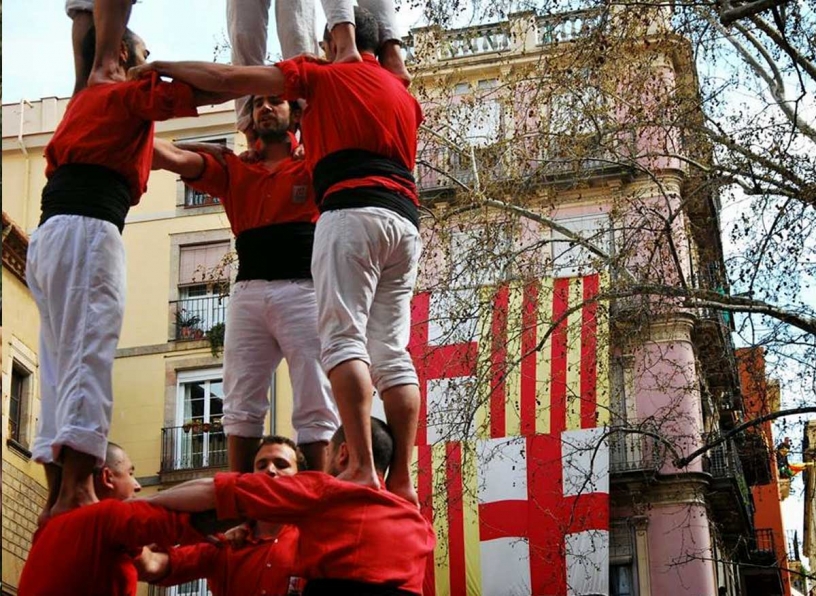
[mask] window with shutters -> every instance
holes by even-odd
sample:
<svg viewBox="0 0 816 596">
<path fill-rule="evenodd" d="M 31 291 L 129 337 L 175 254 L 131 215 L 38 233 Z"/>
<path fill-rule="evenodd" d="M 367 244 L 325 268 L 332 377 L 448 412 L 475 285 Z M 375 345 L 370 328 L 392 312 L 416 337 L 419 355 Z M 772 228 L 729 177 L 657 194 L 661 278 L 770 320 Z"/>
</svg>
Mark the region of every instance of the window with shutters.
<svg viewBox="0 0 816 596">
<path fill-rule="evenodd" d="M 225 324 L 231 270 L 229 241 L 216 243 L 181 246 L 179 256 L 178 300 L 170 304 L 175 318 L 174 335 L 171 339 L 180 340 L 203 339 L 213 327 Z"/>
</svg>

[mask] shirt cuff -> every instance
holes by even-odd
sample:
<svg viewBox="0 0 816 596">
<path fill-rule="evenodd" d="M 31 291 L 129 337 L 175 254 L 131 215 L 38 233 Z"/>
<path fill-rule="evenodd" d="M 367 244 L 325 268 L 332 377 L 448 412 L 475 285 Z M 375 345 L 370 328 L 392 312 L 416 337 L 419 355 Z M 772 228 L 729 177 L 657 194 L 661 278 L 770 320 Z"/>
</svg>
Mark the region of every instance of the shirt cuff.
<svg viewBox="0 0 816 596">
<path fill-rule="evenodd" d="M 301 88 L 302 77 L 298 60 L 294 59 L 289 59 L 275 64 L 275 66 L 281 70 L 284 76 L 284 92 L 281 98 L 288 101 L 296 101 L 302 97 Z"/>
<path fill-rule="evenodd" d="M 214 482 L 216 497 L 216 511 L 219 519 L 239 519 L 239 515 L 237 503 L 235 496 L 237 482 L 240 474 L 236 472 L 232 473 L 220 473 L 215 475 Z"/>
</svg>

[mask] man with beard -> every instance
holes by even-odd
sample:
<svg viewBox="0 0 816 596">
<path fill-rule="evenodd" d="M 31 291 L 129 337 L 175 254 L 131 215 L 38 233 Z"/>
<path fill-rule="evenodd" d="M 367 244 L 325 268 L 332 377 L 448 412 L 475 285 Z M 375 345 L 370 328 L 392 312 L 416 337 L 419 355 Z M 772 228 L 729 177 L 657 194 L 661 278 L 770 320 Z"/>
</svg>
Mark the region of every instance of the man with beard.
<svg viewBox="0 0 816 596">
<path fill-rule="evenodd" d="M 253 109 L 253 125 L 260 137 L 260 161 L 250 164 L 216 147 L 189 146 L 197 151 L 157 140 L 153 166 L 178 173 L 190 187 L 221 199 L 235 237 L 239 263 L 237 279 L 228 306 L 224 355 L 225 398 L 223 423 L 228 439 L 229 469 L 249 473 L 269 408 L 268 393 L 273 373 L 283 357 L 287 360 L 293 387 L 293 422 L 299 446 L 312 470 L 325 470 L 327 443 L 340 423 L 327 378 L 320 366 L 320 346 L 317 330 L 317 309 L 310 269 L 315 224 L 319 215 L 313 196 L 305 162 L 291 157 L 297 141 L 288 131 L 290 123 L 290 104 L 275 96 L 255 96 L 251 98 Z"/>
</svg>

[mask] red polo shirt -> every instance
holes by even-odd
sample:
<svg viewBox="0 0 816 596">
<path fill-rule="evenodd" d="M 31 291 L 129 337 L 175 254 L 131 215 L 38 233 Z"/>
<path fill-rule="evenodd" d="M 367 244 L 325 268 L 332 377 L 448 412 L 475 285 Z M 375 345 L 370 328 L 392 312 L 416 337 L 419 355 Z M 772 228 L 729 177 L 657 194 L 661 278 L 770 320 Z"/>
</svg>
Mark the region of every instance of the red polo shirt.
<svg viewBox="0 0 816 596">
<path fill-rule="evenodd" d="M 285 99 L 294 100 L 302 97 L 308 101 L 302 119 L 302 140 L 306 150 L 306 157 L 310 170 L 327 155 L 347 149 L 360 149 L 369 151 L 390 159 L 413 171 L 415 165 L 418 128 L 423 118 L 420 105 L 408 91 L 402 81 L 381 67 L 374 56 L 363 52 L 363 62 L 332 64 L 318 63 L 301 58 L 283 61 L 276 65 L 285 75 Z M 343 189 L 369 187 L 382 187 L 405 196 L 418 205 L 416 186 L 384 177 L 371 176 L 364 178 L 343 181 L 330 187 L 324 196 Z"/>
<path fill-rule="evenodd" d="M 159 583 L 164 586 L 173 586 L 206 577 L 209 589 L 213 596 L 287 596 L 291 582 L 296 581 L 295 558 L 297 552 L 298 530 L 292 526 L 284 526 L 277 538 L 250 539 L 249 544 L 239 549 L 203 543 L 175 548 L 168 551 L 170 558 L 170 571 L 168 576 Z"/>
<path fill-rule="evenodd" d="M 256 474 L 217 474 L 215 480 L 218 515 L 223 518 L 244 517 L 276 523 L 287 523 L 299 527 L 298 568 L 306 579 L 344 579 L 391 586 L 421 595 L 427 559 L 433 551 L 435 539 L 431 526 L 415 506 L 385 490 L 378 490 L 342 481 L 321 472 L 303 472 L 294 476 L 275 479 Z"/>
<path fill-rule="evenodd" d="M 180 543 L 200 542 L 205 538 L 189 526 L 189 515 L 171 512 L 149 503 L 136 501 L 123 502 L 115 499 L 106 499 L 96 504 L 83 507 L 51 518 L 34 535 L 33 544 L 22 572 L 18 589 L 21 596 L 131 596 L 137 593 L 137 573 L 132 561 L 144 545 L 155 543 L 168 547 Z"/>
<path fill-rule="evenodd" d="M 68 164 L 86 164 L 103 166 L 122 175 L 128 183 L 131 195 L 131 204 L 136 205 L 146 190 L 153 157 L 154 121 L 186 116 L 197 116 L 193 88 L 181 82 L 162 82 L 155 73 L 152 77 L 127 82 L 97 85 L 85 88 L 71 99 L 66 112 L 45 151 L 47 164 L 46 177 L 50 178 L 58 167 Z"/>
<path fill-rule="evenodd" d="M 273 224 L 300 222 L 315 223 L 319 216 L 306 163 L 302 160 L 288 158 L 278 163 L 272 171 L 261 163 L 245 163 L 233 154 L 225 154 L 226 168 L 209 154 L 201 153 L 205 161 L 205 167 L 201 176 L 194 180 L 184 179 L 186 184 L 197 190 L 219 198 L 224 208 L 233 232 L 237 236 L 244 231 Z"/>
</svg>

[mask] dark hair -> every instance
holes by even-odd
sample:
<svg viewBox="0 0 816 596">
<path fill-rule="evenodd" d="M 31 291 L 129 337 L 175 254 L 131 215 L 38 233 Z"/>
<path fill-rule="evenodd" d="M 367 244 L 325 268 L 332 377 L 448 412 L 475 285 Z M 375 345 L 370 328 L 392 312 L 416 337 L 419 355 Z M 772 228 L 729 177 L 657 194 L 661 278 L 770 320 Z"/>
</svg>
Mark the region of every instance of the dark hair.
<svg viewBox="0 0 816 596">
<path fill-rule="evenodd" d="M 381 420 L 371 416 L 371 431 L 372 447 L 375 469 L 379 472 L 384 475 L 391 463 L 394 453 L 394 440 L 392 432 L 389 426 Z M 345 442 L 345 432 L 342 425 L 335 433 L 331 440 L 334 445 L 337 446 Z"/>
<path fill-rule="evenodd" d="M 92 25 L 84 37 L 81 48 L 81 53 L 86 70 L 83 75 L 86 80 L 90 75 L 95 57 L 96 42 L 95 27 Z M 132 30 L 126 28 L 122 39 L 128 51 L 129 61 L 131 63 L 135 55 L 136 36 Z M 133 65 L 129 63 L 127 66 Z"/>
<path fill-rule="evenodd" d="M 108 440 L 105 456 L 105 460 L 102 466 L 96 467 L 93 473 L 100 474 L 104 468 L 113 469 L 118 464 L 120 459 L 126 453 L 120 445 Z"/>
<path fill-rule="evenodd" d="M 303 471 L 308 470 L 308 465 L 304 455 L 295 442 L 286 437 L 277 435 L 268 435 L 261 438 L 253 458 L 257 456 L 258 452 L 266 445 L 272 445 L 276 444 L 281 445 L 285 445 L 289 447 L 295 452 L 298 471 Z"/>
<path fill-rule="evenodd" d="M 358 6 L 354 6 L 356 48 L 361 52 L 370 52 L 376 54 L 380 46 L 380 38 L 379 25 L 371 12 Z M 327 25 L 324 31 L 324 40 L 328 41 L 332 38 Z"/>
</svg>

